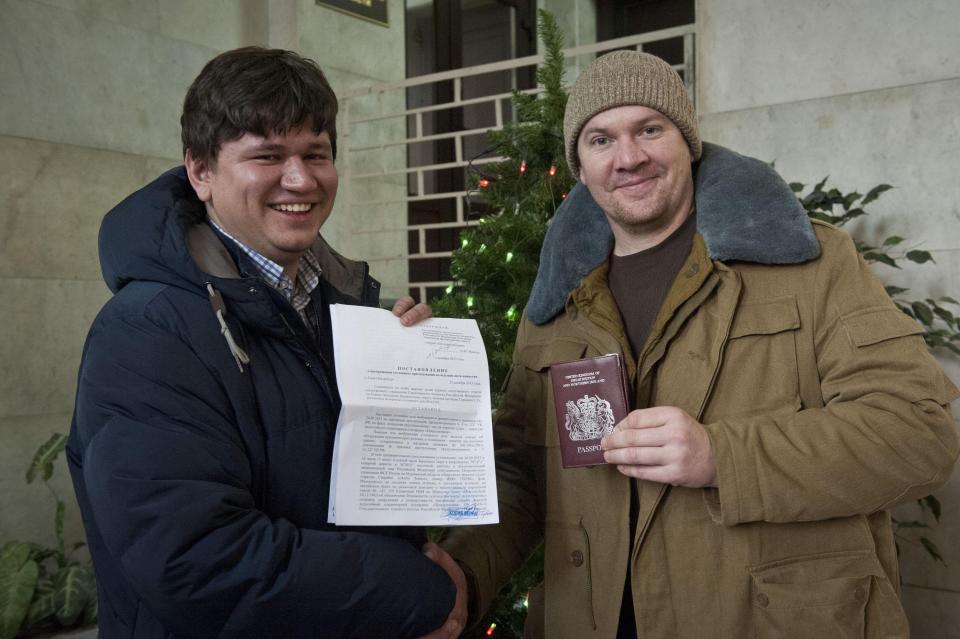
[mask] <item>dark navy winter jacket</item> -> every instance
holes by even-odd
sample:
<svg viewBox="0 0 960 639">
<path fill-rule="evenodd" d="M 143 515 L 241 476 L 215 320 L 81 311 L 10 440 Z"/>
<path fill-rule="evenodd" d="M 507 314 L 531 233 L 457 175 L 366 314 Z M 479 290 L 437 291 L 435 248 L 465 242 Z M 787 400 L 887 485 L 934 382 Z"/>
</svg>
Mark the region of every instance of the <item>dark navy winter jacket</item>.
<svg viewBox="0 0 960 639">
<path fill-rule="evenodd" d="M 419 552 L 424 531 L 410 528 L 342 528 L 326 523 L 332 447 L 339 403 L 332 366 L 315 346 L 294 310 L 212 231 L 182 169 L 173 169 L 120 204 L 105 217 L 100 234 L 100 257 L 105 280 L 115 294 L 94 321 L 83 352 L 68 458 L 98 578 L 101 637 L 327 637 L 386 638 L 417 637 L 442 625 L 453 606 L 455 587 L 443 571 Z M 329 302 L 376 304 L 379 289 L 362 264 L 345 261 L 320 240 L 315 248 L 325 272 L 316 293 Z M 249 357 L 249 363 L 237 362 L 210 301 L 211 290 L 223 296 L 228 335 Z"/>
</svg>

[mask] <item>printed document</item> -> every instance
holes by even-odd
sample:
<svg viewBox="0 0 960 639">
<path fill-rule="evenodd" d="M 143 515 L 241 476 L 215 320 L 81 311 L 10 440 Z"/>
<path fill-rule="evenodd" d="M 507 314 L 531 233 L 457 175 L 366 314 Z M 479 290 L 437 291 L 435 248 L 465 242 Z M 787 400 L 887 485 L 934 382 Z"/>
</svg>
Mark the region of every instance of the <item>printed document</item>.
<svg viewBox="0 0 960 639">
<path fill-rule="evenodd" d="M 405 328 L 389 310 L 350 305 L 332 305 L 331 310 L 336 376 L 342 402 L 334 446 L 328 520 L 339 525 L 427 525 L 438 526 L 498 523 L 488 366 L 481 336 L 475 320 L 432 318 Z"/>
</svg>

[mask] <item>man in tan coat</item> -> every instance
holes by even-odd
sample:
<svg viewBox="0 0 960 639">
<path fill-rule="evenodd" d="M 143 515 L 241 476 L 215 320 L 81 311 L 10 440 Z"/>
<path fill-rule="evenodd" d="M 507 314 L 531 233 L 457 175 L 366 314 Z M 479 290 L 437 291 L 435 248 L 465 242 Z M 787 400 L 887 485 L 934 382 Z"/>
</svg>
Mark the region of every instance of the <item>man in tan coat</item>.
<svg viewBox="0 0 960 639">
<path fill-rule="evenodd" d="M 620 51 L 598 58 L 580 77 L 570 93 L 564 128 L 568 164 L 580 181 L 555 218 L 545 242 L 538 276 L 518 335 L 513 364 L 496 422 L 501 524 L 456 531 L 445 546 L 468 573 L 472 620 L 484 612 L 499 588 L 540 541 L 546 542 L 543 610 L 531 611 L 530 623 L 551 639 L 594 637 L 767 638 L 906 637 L 909 629 L 899 599 L 899 575 L 889 512 L 891 506 L 924 496 L 948 479 L 959 450 L 949 403 L 960 395 L 928 353 L 919 326 L 896 308 L 843 231 L 808 219 L 783 181 L 765 164 L 700 141 L 695 113 L 680 79 L 664 61 L 643 53 Z M 549 372 L 551 364 L 608 353 L 622 355 L 634 410 L 601 441 L 607 465 L 562 469 Z"/>
</svg>

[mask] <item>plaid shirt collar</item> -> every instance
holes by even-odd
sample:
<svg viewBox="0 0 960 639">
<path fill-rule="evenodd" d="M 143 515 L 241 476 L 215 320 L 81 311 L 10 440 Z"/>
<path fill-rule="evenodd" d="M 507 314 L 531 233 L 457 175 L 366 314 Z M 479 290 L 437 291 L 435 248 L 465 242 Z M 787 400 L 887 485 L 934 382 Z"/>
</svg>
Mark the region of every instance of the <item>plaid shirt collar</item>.
<svg viewBox="0 0 960 639">
<path fill-rule="evenodd" d="M 311 326 L 306 310 L 311 300 L 311 294 L 319 284 L 322 269 L 317 258 L 312 250 L 308 250 L 300 257 L 295 283 L 284 272 L 281 266 L 247 246 L 229 234 L 210 217 L 209 222 L 215 229 L 235 243 L 238 248 L 249 257 L 257 270 L 258 277 L 283 295 L 291 304 L 301 317 L 307 326 Z"/>
</svg>

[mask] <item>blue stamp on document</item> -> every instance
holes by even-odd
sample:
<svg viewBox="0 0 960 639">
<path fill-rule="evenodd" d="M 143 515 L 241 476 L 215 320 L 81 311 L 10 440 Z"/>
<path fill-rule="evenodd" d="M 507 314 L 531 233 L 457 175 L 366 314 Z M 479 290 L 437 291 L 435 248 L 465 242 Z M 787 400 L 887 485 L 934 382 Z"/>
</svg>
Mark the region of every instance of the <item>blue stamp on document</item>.
<svg viewBox="0 0 960 639">
<path fill-rule="evenodd" d="M 480 517 L 480 512 L 479 507 L 475 505 L 470 505 L 455 507 L 448 507 L 444 516 L 445 519 L 447 519 L 456 521 L 468 519 L 476 519 Z"/>
<path fill-rule="evenodd" d="M 476 520 L 489 515 L 491 513 L 486 509 L 482 509 L 477 502 L 476 493 L 472 494 L 468 488 L 464 487 L 457 491 L 450 491 L 441 499 L 440 504 L 443 519 L 450 521 L 457 521 Z"/>
</svg>

